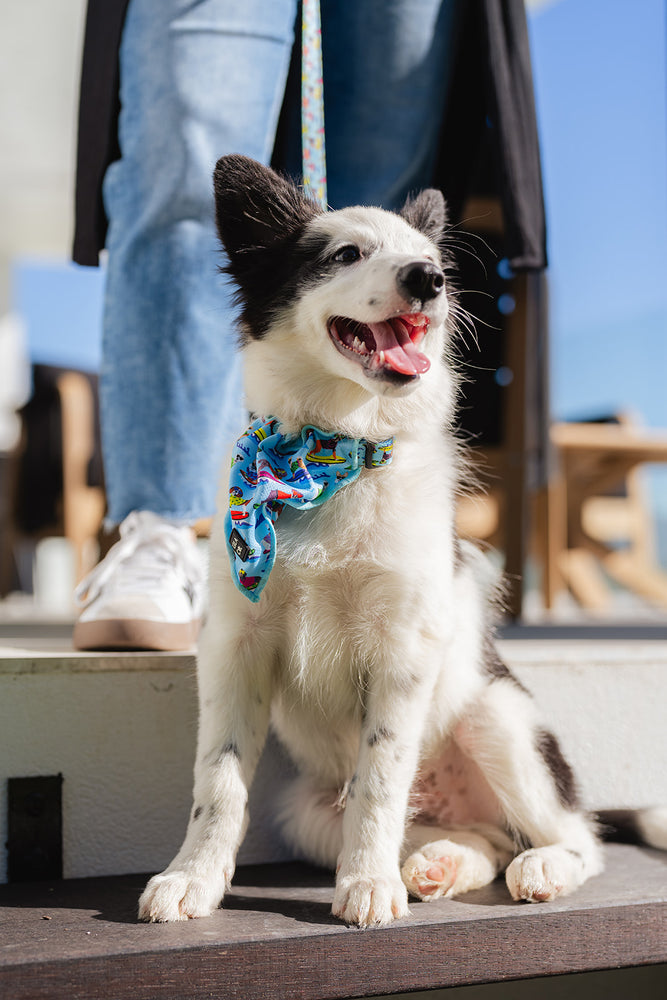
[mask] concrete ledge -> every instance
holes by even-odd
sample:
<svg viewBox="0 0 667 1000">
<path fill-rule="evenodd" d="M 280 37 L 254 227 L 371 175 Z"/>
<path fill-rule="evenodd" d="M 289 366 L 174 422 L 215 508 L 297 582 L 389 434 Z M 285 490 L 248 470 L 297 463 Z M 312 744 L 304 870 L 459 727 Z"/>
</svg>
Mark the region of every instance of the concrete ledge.
<svg viewBox="0 0 667 1000">
<path fill-rule="evenodd" d="M 195 670 L 195 653 L 127 652 L 79 652 L 68 649 L 62 650 L 51 650 L 33 649 L 28 646 L 4 646 L 0 637 L 0 675 L 61 674 L 74 674 L 120 672 L 163 672 L 168 671 L 191 672 Z"/>
<path fill-rule="evenodd" d="M 171 860 L 181 843 L 189 812 L 196 729 L 195 656 L 186 654 L 118 653 L 98 654 L 74 653 L 66 648 L 70 633 L 62 633 L 59 649 L 47 648 L 48 635 L 40 635 L 32 651 L 25 636 L 0 635 L 0 706 L 0 845 L 6 841 L 5 778 L 63 774 L 64 874 L 72 878 L 161 869 Z M 501 641 L 501 651 L 512 670 L 533 693 L 550 728 L 557 734 L 579 777 L 583 801 L 588 808 L 635 807 L 667 802 L 667 730 L 664 713 L 667 702 L 667 641 L 630 639 L 544 639 L 531 629 Z M 263 757 L 251 798 L 251 825 L 239 861 L 249 864 L 289 860 L 271 820 L 290 765 L 274 742 Z M 0 882 L 6 878 L 4 852 L 0 851 Z"/>
</svg>

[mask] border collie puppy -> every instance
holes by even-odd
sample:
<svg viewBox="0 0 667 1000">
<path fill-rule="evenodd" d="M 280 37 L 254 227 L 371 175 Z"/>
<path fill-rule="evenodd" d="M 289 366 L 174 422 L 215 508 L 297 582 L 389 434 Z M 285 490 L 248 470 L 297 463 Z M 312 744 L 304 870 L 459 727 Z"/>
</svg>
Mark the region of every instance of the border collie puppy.
<svg viewBox="0 0 667 1000">
<path fill-rule="evenodd" d="M 140 919 L 164 922 L 208 915 L 218 906 L 230 884 L 246 825 L 248 790 L 271 724 L 300 772 L 286 794 L 280 818 L 285 837 L 300 856 L 337 869 L 333 913 L 352 925 L 384 925 L 408 913 L 408 895 L 426 901 L 486 885 L 502 871 L 514 900 L 543 901 L 571 892 L 602 869 L 602 851 L 592 819 L 579 809 L 573 775 L 528 693 L 499 659 L 491 639 L 494 590 L 483 556 L 456 536 L 454 523 L 461 464 L 452 428 L 457 388 L 451 357 L 453 301 L 443 256 L 446 209 L 440 192 L 426 190 L 396 214 L 371 207 L 323 212 L 274 171 L 239 155 L 221 158 L 215 170 L 216 219 L 242 309 L 241 324 L 248 408 L 256 416 L 234 450 L 230 475 L 225 468 L 211 542 L 210 607 L 197 658 L 200 719 L 192 811 L 184 844 L 165 872 L 151 879 L 140 900 Z M 663 813 L 653 817 L 655 841 L 667 846 Z"/>
</svg>

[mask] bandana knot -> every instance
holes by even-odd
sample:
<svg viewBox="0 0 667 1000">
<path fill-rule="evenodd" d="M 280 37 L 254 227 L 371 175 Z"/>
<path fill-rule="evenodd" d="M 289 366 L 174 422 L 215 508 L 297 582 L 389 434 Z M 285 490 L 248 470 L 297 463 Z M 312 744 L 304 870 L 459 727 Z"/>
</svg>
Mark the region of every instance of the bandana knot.
<svg viewBox="0 0 667 1000">
<path fill-rule="evenodd" d="M 236 443 L 233 451 L 229 485 L 229 505 L 225 518 L 225 533 L 233 578 L 239 590 L 254 602 L 258 601 L 275 561 L 276 541 L 274 525 L 285 505 L 304 510 L 318 506 L 356 478 L 363 468 L 380 468 L 392 461 L 393 437 L 377 443 L 325 432 L 315 427 L 306 426 L 297 434 L 288 436 L 281 433 L 279 420 L 257 418 Z"/>
</svg>

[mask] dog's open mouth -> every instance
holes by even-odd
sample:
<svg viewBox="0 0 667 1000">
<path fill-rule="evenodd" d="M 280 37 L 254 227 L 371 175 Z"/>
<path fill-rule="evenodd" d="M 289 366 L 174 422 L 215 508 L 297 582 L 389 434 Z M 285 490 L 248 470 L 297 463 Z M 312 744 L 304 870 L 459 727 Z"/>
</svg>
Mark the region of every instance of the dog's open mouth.
<svg viewBox="0 0 667 1000">
<path fill-rule="evenodd" d="M 415 379 L 430 369 L 430 361 L 427 356 L 418 350 L 418 346 L 424 338 L 429 324 L 429 318 L 422 313 L 397 316 L 380 322 L 366 324 L 343 317 L 332 317 L 328 324 L 329 334 L 334 344 L 344 356 L 353 358 L 362 366 L 368 375 L 384 377 L 397 377 L 403 379 Z"/>
</svg>

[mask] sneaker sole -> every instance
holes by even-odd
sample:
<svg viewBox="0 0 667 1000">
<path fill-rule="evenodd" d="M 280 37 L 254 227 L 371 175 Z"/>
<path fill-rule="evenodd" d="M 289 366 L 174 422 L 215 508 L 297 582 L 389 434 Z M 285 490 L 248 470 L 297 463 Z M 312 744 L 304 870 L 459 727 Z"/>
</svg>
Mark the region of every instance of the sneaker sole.
<svg viewBox="0 0 667 1000">
<path fill-rule="evenodd" d="M 107 619 L 103 620 L 76 623 L 73 632 L 73 647 L 78 650 L 145 650 L 171 652 L 191 650 L 196 644 L 200 628 L 200 622 L 174 623 L 135 619 Z"/>
</svg>

